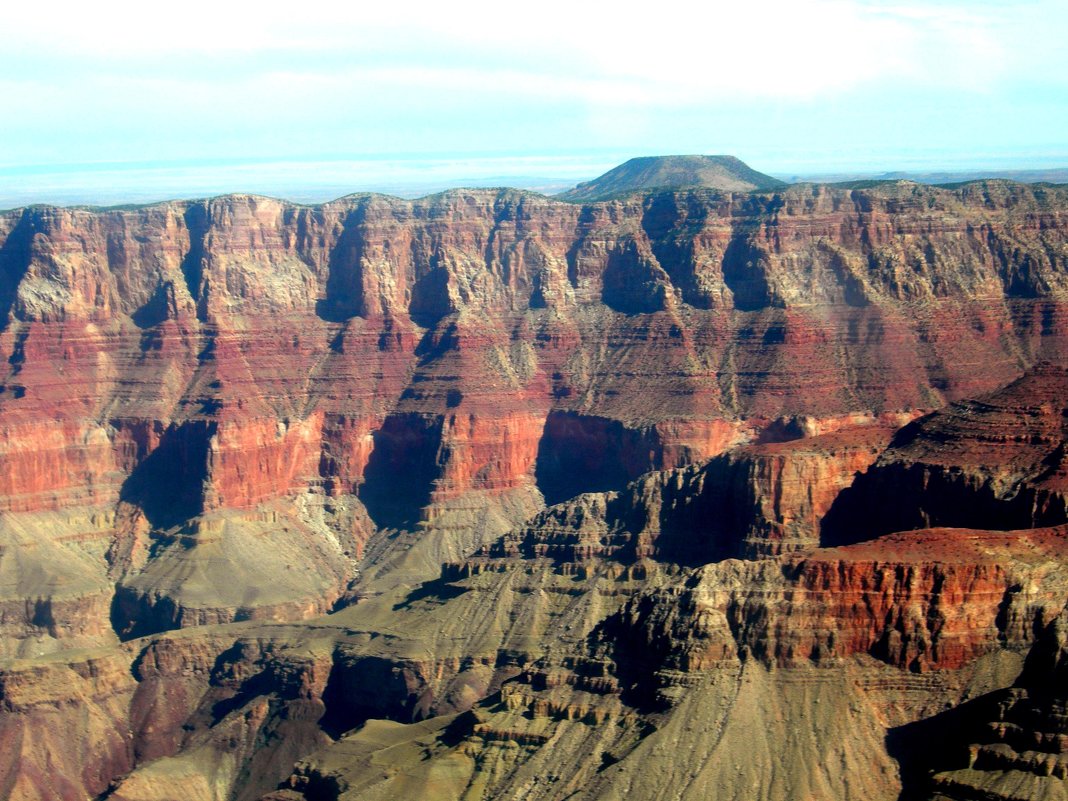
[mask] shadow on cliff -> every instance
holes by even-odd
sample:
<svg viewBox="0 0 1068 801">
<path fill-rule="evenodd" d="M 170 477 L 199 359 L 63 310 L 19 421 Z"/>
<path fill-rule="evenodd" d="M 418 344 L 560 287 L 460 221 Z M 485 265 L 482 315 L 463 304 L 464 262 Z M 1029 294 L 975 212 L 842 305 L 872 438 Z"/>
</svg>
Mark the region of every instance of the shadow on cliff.
<svg viewBox="0 0 1068 801">
<path fill-rule="evenodd" d="M 390 415 L 381 428 L 372 434 L 374 444 L 364 474 L 365 479 L 359 490 L 359 496 L 372 520 L 380 528 L 408 528 L 419 522 L 422 511 L 430 502 L 434 482 L 440 472 L 438 454 L 441 442 L 443 417 L 411 413 Z"/>
<path fill-rule="evenodd" d="M 418 681 L 394 660 L 389 658 L 337 653 L 322 696 L 326 711 L 317 724 L 322 730 L 335 739 L 371 719 L 387 719 L 405 723 L 414 721 L 418 698 Z"/>
<path fill-rule="evenodd" d="M 898 801 L 922 801 L 931 797 L 931 777 L 933 773 L 965 768 L 969 765 L 969 743 L 961 735 L 968 733 L 973 737 L 984 730 L 986 723 L 995 718 L 998 707 L 1005 702 L 1011 690 L 997 690 L 930 717 L 888 730 L 886 737 L 887 753 L 899 763 L 902 790 Z"/>
<path fill-rule="evenodd" d="M 671 285 L 678 289 L 684 302 L 699 309 L 712 309 L 716 303 L 715 293 L 702 285 L 700 260 L 695 252 L 695 243 L 691 232 L 704 226 L 710 214 L 710 205 L 696 201 L 693 196 L 666 192 L 653 195 L 647 198 L 641 223 L 655 258 L 669 278 Z"/>
<path fill-rule="evenodd" d="M 109 617 L 112 629 L 122 642 L 158 634 L 180 628 L 181 611 L 173 599 L 165 597 L 154 599 L 134 589 L 118 584 L 115 589 L 110 608 Z"/>
<path fill-rule="evenodd" d="M 853 544 L 896 532 L 939 527 L 1010 531 L 1064 523 L 1064 517 L 1057 505 L 1045 503 L 1033 487 L 1022 486 L 1016 494 L 1007 497 L 999 496 L 989 479 L 963 474 L 958 470 L 927 465 L 894 463 L 858 476 L 854 484 L 840 493 L 821 522 L 821 546 L 830 547 Z"/>
<path fill-rule="evenodd" d="M 25 210 L 13 229 L 0 247 L 0 332 L 6 330 L 10 323 L 10 316 L 16 300 L 19 285 L 28 271 L 32 260 L 32 242 L 37 229 L 32 210 Z"/>
<path fill-rule="evenodd" d="M 606 265 L 602 277 L 602 302 L 611 309 L 630 315 L 655 313 L 669 308 L 672 289 L 671 282 L 667 274 L 651 254 L 642 253 L 634 241 L 629 241 L 608 253 Z"/>
<path fill-rule="evenodd" d="M 199 203 L 190 206 L 183 215 L 190 239 L 190 246 L 181 263 L 181 271 L 188 293 L 196 304 L 197 318 L 203 322 L 206 318 L 206 308 L 202 292 L 205 262 L 207 257 L 206 242 L 211 223 L 210 211 L 207 203 Z"/>
<path fill-rule="evenodd" d="M 423 582 L 407 594 L 403 600 L 393 605 L 393 611 L 407 610 L 417 603 L 424 601 L 441 605 L 468 592 L 469 588 L 456 586 L 449 580 L 442 578 L 439 578 Z"/>
<path fill-rule="evenodd" d="M 548 505 L 559 503 L 583 493 L 621 490 L 631 481 L 648 472 L 662 468 L 662 447 L 655 429 L 628 428 L 616 420 L 566 411 L 559 411 L 548 414 L 539 444 L 535 468 L 535 480 Z"/>
<path fill-rule="evenodd" d="M 160 529 L 177 525 L 203 512 L 205 484 L 208 477 L 208 455 L 211 439 L 218 425 L 212 421 L 191 421 L 180 425 L 172 425 L 161 434 L 158 446 L 143 459 L 125 481 L 120 491 L 120 500 L 141 508 L 150 524 Z"/>
<path fill-rule="evenodd" d="M 979 746 L 1002 743 L 1018 753 L 1058 754 L 1065 734 L 1064 707 L 1068 662 L 1064 645 L 1066 629 L 1063 612 L 1043 627 L 1036 618 L 1033 643 L 1025 658 L 1022 671 L 1011 686 L 985 694 L 934 716 L 889 730 L 886 739 L 887 751 L 900 765 L 902 785 L 899 801 L 916 801 L 932 798 L 932 774 L 972 767 L 993 776 L 1006 770 L 1006 766 L 979 753 Z M 1007 797 L 994 791 L 989 797 Z"/>
<path fill-rule="evenodd" d="M 363 275 L 364 235 L 363 226 L 366 219 L 366 199 L 359 207 L 348 214 L 343 223 L 343 230 L 329 256 L 328 274 L 325 289 L 325 298 L 316 302 L 316 313 L 323 321 L 338 323 L 365 313 L 363 293 Z"/>
<path fill-rule="evenodd" d="M 755 311 L 783 304 L 774 297 L 768 278 L 768 256 L 753 244 L 748 233 L 740 233 L 731 239 L 724 252 L 722 262 L 722 275 L 724 284 L 731 290 L 735 309 L 742 311 Z"/>
</svg>

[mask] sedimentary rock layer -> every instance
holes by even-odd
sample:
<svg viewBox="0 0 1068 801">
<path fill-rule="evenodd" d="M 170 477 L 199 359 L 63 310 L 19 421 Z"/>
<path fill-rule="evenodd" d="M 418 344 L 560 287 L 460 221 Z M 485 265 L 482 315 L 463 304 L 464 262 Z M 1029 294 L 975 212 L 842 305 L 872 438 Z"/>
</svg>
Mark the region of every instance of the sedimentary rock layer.
<svg viewBox="0 0 1068 801">
<path fill-rule="evenodd" d="M 802 186 L 762 194 L 685 191 L 579 206 L 512 191 L 453 192 L 413 202 L 365 195 L 310 208 L 246 195 L 125 210 L 30 208 L 0 215 L 0 529 L 0 752 L 0 790 L 13 799 L 301 798 L 368 797 L 619 797 L 894 798 L 926 770 L 946 796 L 990 778 L 951 773 L 958 765 L 910 763 L 932 717 L 971 698 L 1016 688 L 1028 699 L 987 718 L 1006 732 L 972 767 L 1060 764 L 1028 753 L 1012 726 L 1059 713 L 1054 670 L 1032 670 L 1065 602 L 1064 462 L 1068 288 L 1068 192 L 989 181 L 949 190 L 900 183 L 855 190 Z M 767 731 L 767 747 L 746 747 L 745 726 Z M 1050 749 L 1059 730 L 1042 722 L 1035 737 Z"/>
</svg>

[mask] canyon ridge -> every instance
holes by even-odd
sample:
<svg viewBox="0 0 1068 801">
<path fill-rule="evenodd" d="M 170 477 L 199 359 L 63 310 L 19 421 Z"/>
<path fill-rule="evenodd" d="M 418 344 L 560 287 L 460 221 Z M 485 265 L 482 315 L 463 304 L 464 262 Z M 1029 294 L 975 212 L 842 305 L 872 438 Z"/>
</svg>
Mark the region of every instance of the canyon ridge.
<svg viewBox="0 0 1068 801">
<path fill-rule="evenodd" d="M 941 188 L 902 181 L 785 185 L 727 156 L 637 159 L 556 199 L 511 189 L 455 190 L 412 201 L 368 193 L 310 207 L 248 194 L 107 209 L 34 206 L 0 213 L 0 790 L 11 801 L 235 801 L 657 799 L 1068 799 L 1068 186 L 988 180 Z"/>
</svg>

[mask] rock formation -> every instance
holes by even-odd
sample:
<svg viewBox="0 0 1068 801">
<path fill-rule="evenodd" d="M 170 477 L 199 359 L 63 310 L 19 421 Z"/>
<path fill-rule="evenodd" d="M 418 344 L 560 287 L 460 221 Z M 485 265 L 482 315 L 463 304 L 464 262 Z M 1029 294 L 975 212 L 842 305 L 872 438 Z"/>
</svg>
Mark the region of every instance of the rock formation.
<svg viewBox="0 0 1068 801">
<path fill-rule="evenodd" d="M 583 183 L 559 195 L 561 199 L 576 202 L 601 201 L 629 193 L 685 189 L 700 187 L 729 191 L 770 190 L 786 187 L 784 182 L 754 170 L 733 156 L 718 156 L 684 155 L 634 158 L 589 182 Z"/>
<path fill-rule="evenodd" d="M 945 190 L 898 181 L 859 190 L 807 185 L 740 193 L 699 187 L 579 205 L 515 191 L 455 191 L 411 202 L 368 194 L 309 208 L 246 195 L 111 211 L 30 207 L 0 217 L 0 575 L 0 798 L 35 799 L 634 798 L 1005 798 L 1062 792 L 1060 654 L 1068 572 L 1065 442 L 1068 436 L 1068 189 L 987 181 Z"/>
</svg>

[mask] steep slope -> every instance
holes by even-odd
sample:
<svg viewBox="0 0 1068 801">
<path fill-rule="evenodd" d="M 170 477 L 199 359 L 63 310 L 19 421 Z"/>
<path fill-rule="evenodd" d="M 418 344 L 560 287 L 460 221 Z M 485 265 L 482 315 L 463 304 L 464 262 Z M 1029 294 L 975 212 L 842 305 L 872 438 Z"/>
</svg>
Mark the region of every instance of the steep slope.
<svg viewBox="0 0 1068 801">
<path fill-rule="evenodd" d="M 367 195 L 311 208 L 245 196 L 104 212 L 34 208 L 0 215 L 0 346 L 7 360 L 0 393 L 0 621 L 5 638 L 0 671 L 0 794 L 13 799 L 320 798 L 465 794 L 469 798 L 658 797 L 895 798 L 913 775 L 914 726 L 970 699 L 1014 686 L 1028 652 L 1064 606 L 1063 405 L 1068 328 L 1068 193 L 994 182 L 946 190 L 900 184 L 853 190 L 795 186 L 775 193 L 664 192 L 584 207 L 515 192 L 456 192 L 412 202 Z M 769 734 L 759 750 L 743 734 L 755 725 Z"/>
<path fill-rule="evenodd" d="M 964 786 L 1011 787 L 1033 775 L 1062 787 L 1055 749 L 1061 615 L 1068 587 L 1068 525 L 1010 531 L 940 528 L 902 532 L 843 547 L 816 548 L 824 477 L 805 468 L 816 454 L 843 458 L 838 487 L 857 453 L 870 465 L 887 431 L 871 421 L 853 430 L 737 449 L 704 465 L 643 476 L 619 493 L 582 496 L 541 513 L 476 556 L 443 565 L 439 577 L 414 586 L 398 581 L 395 569 L 363 581 L 357 604 L 304 625 L 249 623 L 196 628 L 93 653 L 9 663 L 0 672 L 0 739 L 12 745 L 0 776 L 12 799 L 78 798 L 103 792 L 126 801 L 180 797 L 298 799 L 389 798 L 700 798 L 712 793 L 776 800 L 807 797 L 889 799 L 934 788 L 949 798 Z M 705 522 L 743 550 L 762 540 L 774 546 L 785 520 L 808 521 L 800 549 L 749 561 L 705 550 L 706 565 L 690 566 L 673 561 L 678 552 L 693 558 L 702 548 L 660 548 L 659 538 L 706 540 Z M 996 415 L 943 438 L 944 453 L 967 457 L 969 439 L 989 440 L 1004 431 Z M 61 764 L 41 762 L 73 731 L 93 744 L 93 751 L 68 751 Z M 1016 449 L 992 450 L 991 471 L 1005 472 L 1018 462 Z M 1012 397 L 1051 370 L 1043 365 L 995 396 Z M 710 495 L 751 513 L 717 522 Z M 952 746 L 983 742 L 971 767 L 959 767 Z M 767 476 L 797 475 L 797 487 Z M 764 734 L 759 748 L 751 740 L 754 725 Z"/>
<path fill-rule="evenodd" d="M 1065 443 L 1068 438 L 1068 369 L 1062 364 L 1043 363 L 1002 389 L 975 399 L 956 403 L 903 428 L 870 471 L 839 497 L 823 525 L 825 541 L 837 543 L 868 539 L 874 534 L 935 525 L 968 527 L 1023 528 L 1059 522 L 1068 516 L 1068 464 L 1065 459 Z"/>
<path fill-rule="evenodd" d="M 560 194 L 558 198 L 572 202 L 591 202 L 602 201 L 630 193 L 699 188 L 705 188 L 733 192 L 780 189 L 786 186 L 784 182 L 754 170 L 736 157 L 724 155 L 678 155 L 633 158 L 599 177 Z"/>
<path fill-rule="evenodd" d="M 936 751 L 926 765 L 937 770 L 924 784 L 935 801 L 981 798 L 994 800 L 1024 798 L 1040 801 L 1063 798 L 1068 794 L 1068 732 L 1065 724 L 1068 701 L 1065 697 L 1065 616 L 1063 612 L 1041 631 L 1023 672 L 1012 688 L 979 699 L 968 706 L 966 719 L 971 725 L 950 732 L 944 720 L 931 728 L 946 736 L 952 748 Z"/>
<path fill-rule="evenodd" d="M 365 542 L 380 527 L 439 532 L 420 570 L 483 545 L 541 507 L 586 491 L 617 490 L 644 472 L 684 466 L 754 438 L 768 441 L 864 419 L 904 417 L 1005 384 L 1036 359 L 1064 359 L 1068 199 L 1063 190 L 993 182 L 950 191 L 902 184 L 862 190 L 792 187 L 771 195 L 673 192 L 584 207 L 512 191 L 450 193 L 413 202 L 364 195 L 309 209 L 249 195 L 110 212 L 33 208 L 0 215 L 0 345 L 9 366 L 0 383 L 0 509 L 18 530 L 43 530 L 52 511 L 92 522 L 61 542 L 99 577 L 55 609 L 106 604 L 109 581 L 119 590 L 114 626 L 123 636 L 192 622 L 319 613 L 349 592 Z M 38 651 L 53 649 L 80 623 L 35 624 L 33 610 L 19 626 Z M 4 601 L 32 610 L 55 594 L 14 577 Z M 260 560 L 253 571 L 216 558 L 219 536 Z M 256 550 L 266 522 L 273 546 Z M 288 563 L 310 580 L 287 581 Z M 272 594 L 253 587 L 268 574 Z M 293 556 L 269 564 L 272 551 Z"/>
</svg>

